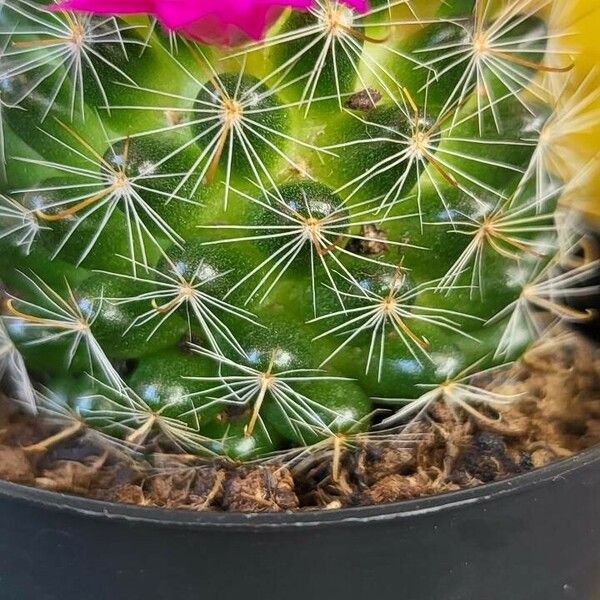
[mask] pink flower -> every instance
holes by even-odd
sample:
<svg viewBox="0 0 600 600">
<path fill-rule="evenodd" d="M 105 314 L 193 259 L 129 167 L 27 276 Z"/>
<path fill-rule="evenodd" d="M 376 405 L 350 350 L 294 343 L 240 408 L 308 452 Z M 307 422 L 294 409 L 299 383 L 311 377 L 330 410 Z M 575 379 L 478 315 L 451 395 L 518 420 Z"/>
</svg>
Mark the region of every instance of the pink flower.
<svg viewBox="0 0 600 600">
<path fill-rule="evenodd" d="M 286 7 L 301 10 L 308 10 L 313 4 L 314 0 L 63 0 L 51 7 L 56 10 L 64 9 L 111 15 L 148 14 L 155 16 L 165 28 L 204 43 L 229 46 L 237 44 L 248 39 L 259 40 L 263 38 L 268 28 L 278 17 Z M 368 0 L 339 0 L 358 11 L 365 12 L 368 8 Z"/>
</svg>

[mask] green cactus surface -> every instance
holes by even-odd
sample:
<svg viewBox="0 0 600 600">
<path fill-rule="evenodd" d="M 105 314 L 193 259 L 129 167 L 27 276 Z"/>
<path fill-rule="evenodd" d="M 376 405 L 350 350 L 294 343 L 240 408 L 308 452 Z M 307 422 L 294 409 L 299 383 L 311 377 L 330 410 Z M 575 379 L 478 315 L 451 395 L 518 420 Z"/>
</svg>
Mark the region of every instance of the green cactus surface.
<svg viewBox="0 0 600 600">
<path fill-rule="evenodd" d="M 545 2 L 462 0 L 429 3 L 424 14 L 408 0 L 372 0 L 369 12 L 360 15 L 337 0 L 316 0 L 310 12 L 284 12 L 265 40 L 234 48 L 211 48 L 166 33 L 145 18 L 117 18 L 47 10 L 42 0 L 6 0 L 1 4 L 0 85 L 1 132 L 0 269 L 4 297 L 0 333 L 0 373 L 13 397 L 46 414 L 143 453 L 159 447 L 244 461 L 350 443 L 360 436 L 401 436 L 439 398 L 468 413 L 512 401 L 511 397 L 476 387 L 472 377 L 517 359 L 555 317 L 581 321 L 590 315 L 566 306 L 568 296 L 584 294 L 593 261 L 569 256 L 579 240 L 560 206 L 560 198 L 573 183 L 554 167 L 561 128 L 585 102 L 561 94 L 571 66 L 569 57 L 553 49 L 557 33 L 549 29 Z"/>
</svg>

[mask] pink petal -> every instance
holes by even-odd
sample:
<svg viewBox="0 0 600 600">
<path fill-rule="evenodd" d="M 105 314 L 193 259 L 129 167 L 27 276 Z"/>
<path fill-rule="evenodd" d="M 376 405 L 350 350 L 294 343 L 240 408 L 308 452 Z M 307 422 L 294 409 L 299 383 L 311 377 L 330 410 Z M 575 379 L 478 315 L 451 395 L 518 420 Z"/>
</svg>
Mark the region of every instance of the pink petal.
<svg viewBox="0 0 600 600">
<path fill-rule="evenodd" d="M 119 15 L 120 14 L 141 14 L 145 13 L 152 14 L 154 10 L 154 0 L 66 0 L 48 7 L 55 10 L 72 10 L 103 14 Z"/>
<path fill-rule="evenodd" d="M 262 21 L 266 12 L 273 7 L 284 7 L 289 6 L 296 9 L 308 9 L 312 4 L 312 0 L 204 0 L 200 2 L 196 0 L 156 0 L 156 14 L 168 28 L 177 28 L 196 20 L 212 16 L 216 17 L 224 22 L 245 22 Z"/>
<path fill-rule="evenodd" d="M 161 0 L 157 5 L 157 16 L 164 26 L 172 30 L 179 31 L 192 38 L 207 43 L 231 46 L 243 42 L 247 38 L 258 40 L 263 38 L 269 26 L 275 21 L 286 6 L 290 6 L 296 9 L 308 9 L 313 0 L 205 0 L 201 2 L 194 0 Z"/>
<path fill-rule="evenodd" d="M 101 14 L 149 14 L 155 16 L 167 29 L 181 33 L 191 38 L 205 43 L 229 46 L 244 42 L 248 39 L 259 40 L 263 38 L 267 30 L 279 16 L 284 8 L 290 7 L 296 10 L 308 10 L 313 4 L 314 0 L 64 0 L 50 7 L 56 10 L 66 9 L 83 11 Z M 340 0 L 360 13 L 368 11 L 368 0 Z"/>
<path fill-rule="evenodd" d="M 369 5 L 368 0 L 342 0 L 345 4 L 354 9 L 360 13 L 366 13 L 369 9 Z"/>
</svg>

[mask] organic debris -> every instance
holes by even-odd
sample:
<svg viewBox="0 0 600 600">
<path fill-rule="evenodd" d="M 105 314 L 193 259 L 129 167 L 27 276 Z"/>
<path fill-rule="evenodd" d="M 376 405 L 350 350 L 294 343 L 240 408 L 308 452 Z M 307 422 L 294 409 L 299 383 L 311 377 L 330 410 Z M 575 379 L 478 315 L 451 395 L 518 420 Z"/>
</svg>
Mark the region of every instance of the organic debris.
<svg viewBox="0 0 600 600">
<path fill-rule="evenodd" d="M 0 478 L 27 485 L 99 499 L 141 505 L 200 511 L 264 512 L 327 509 L 401 501 L 471 487 L 523 473 L 600 444 L 600 349 L 578 334 L 565 334 L 532 348 L 519 363 L 477 385 L 508 395 L 519 395 L 523 398 L 497 410 L 481 407 L 483 418 L 454 412 L 441 400 L 430 408 L 425 418 L 410 426 L 415 442 L 407 445 L 404 435 L 395 442 L 392 435 L 381 438 L 365 436 L 354 445 L 343 449 L 337 477 L 333 477 L 331 453 L 315 454 L 301 464 L 274 462 L 240 465 L 232 462 L 185 455 L 156 453 L 142 461 L 105 447 L 86 435 L 64 439 L 43 452 L 27 450 L 29 446 L 57 434 L 56 425 L 25 415 L 5 399 L 0 402 Z"/>
</svg>

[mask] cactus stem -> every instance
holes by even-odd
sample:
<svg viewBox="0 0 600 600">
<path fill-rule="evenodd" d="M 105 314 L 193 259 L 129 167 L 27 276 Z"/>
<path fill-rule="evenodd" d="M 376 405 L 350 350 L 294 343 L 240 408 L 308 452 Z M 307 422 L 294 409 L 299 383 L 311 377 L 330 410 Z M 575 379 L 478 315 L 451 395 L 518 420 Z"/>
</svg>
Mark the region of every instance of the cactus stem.
<svg viewBox="0 0 600 600">
<path fill-rule="evenodd" d="M 76 422 L 76 423 L 41 441 L 23 448 L 23 451 L 29 453 L 45 452 L 54 446 L 63 441 L 70 439 L 84 430 L 87 426 L 82 422 Z"/>
<path fill-rule="evenodd" d="M 52 257 L 57 256 L 85 220 L 95 214 L 104 214 L 93 233 L 88 234 L 89 243 L 81 250 L 77 265 L 81 264 L 94 248 L 112 215 L 121 207 L 131 221 L 127 233 L 130 260 L 134 274 L 139 263 L 135 258 L 140 257 L 143 267 L 147 268 L 147 241 L 157 248 L 161 247 L 157 230 L 174 245 L 179 245 L 182 238 L 146 200 L 150 185 L 152 192 L 164 199 L 195 203 L 170 192 L 155 188 L 153 182 L 157 179 L 173 177 L 171 173 L 155 174 L 154 169 L 142 170 L 137 174 L 128 175 L 130 147 L 130 137 L 122 138 L 123 147 L 119 156 L 113 146 L 109 144 L 109 151 L 113 153 L 118 164 L 112 164 L 103 156 L 75 130 L 58 119 L 54 119 L 77 143 L 76 147 L 52 135 L 46 134 L 72 155 L 83 156 L 87 162 L 92 163 L 97 169 L 81 169 L 67 163 L 59 165 L 31 158 L 17 158 L 22 162 L 56 169 L 84 180 L 81 185 L 85 188 L 94 188 L 98 190 L 83 199 L 72 190 L 77 188 L 70 184 L 38 189 L 20 190 L 32 193 L 41 193 L 42 199 L 47 192 L 61 193 L 61 199 L 47 204 L 34 214 L 45 222 L 63 220 L 76 214 L 81 215 L 71 223 L 67 232 L 57 246 Z M 82 152 L 78 145 L 87 151 Z"/>
<path fill-rule="evenodd" d="M 239 195 L 287 220 L 288 224 L 276 225 L 255 225 L 251 226 L 227 224 L 219 225 L 199 225 L 204 229 L 225 229 L 250 230 L 256 234 L 205 242 L 206 245 L 234 243 L 244 241 L 280 238 L 285 241 L 272 255 L 268 256 L 257 266 L 243 276 L 225 296 L 226 297 L 252 278 L 268 269 L 247 297 L 246 304 L 260 291 L 266 288 L 260 302 L 264 301 L 304 247 L 310 245 L 310 249 L 316 256 L 331 285 L 343 306 L 335 281 L 331 273 L 331 267 L 335 267 L 347 278 L 358 286 L 358 282 L 340 259 L 337 254 L 348 255 L 366 262 L 377 263 L 394 269 L 394 264 L 378 261 L 366 255 L 353 254 L 341 243 L 344 239 L 353 240 L 379 241 L 389 246 L 410 247 L 411 243 L 342 232 L 348 227 L 347 211 L 352 211 L 353 217 L 360 220 L 351 223 L 356 227 L 375 224 L 373 220 L 361 220 L 373 215 L 372 200 L 350 204 L 344 204 L 322 219 L 313 221 L 282 203 L 281 199 L 271 192 L 266 193 L 273 203 L 266 203 L 243 192 L 236 190 Z M 377 225 L 413 217 L 413 214 L 388 216 L 377 219 Z M 311 268 L 311 286 L 315 290 L 315 271 Z M 316 315 L 316 305 L 313 300 L 313 307 Z"/>
<path fill-rule="evenodd" d="M 365 186 L 384 173 L 396 169 L 398 173 L 397 180 L 380 199 L 379 210 L 385 210 L 387 216 L 404 192 L 409 174 L 414 170 L 421 173 L 429 166 L 451 186 L 460 189 L 475 199 L 475 195 L 462 184 L 458 178 L 496 196 L 501 197 L 500 192 L 476 178 L 469 175 L 462 169 L 457 169 L 453 159 L 457 156 L 456 152 L 439 146 L 440 139 L 455 125 L 441 130 L 440 125 L 449 113 L 448 106 L 443 110 L 436 121 L 430 125 L 424 122 L 423 113 L 419 111 L 410 93 L 405 87 L 402 94 L 408 105 L 408 112 L 412 111 L 412 116 L 406 115 L 411 121 L 411 133 L 390 138 L 390 127 L 369 120 L 351 111 L 351 116 L 367 126 L 379 130 L 381 137 L 371 134 L 366 137 L 332 145 L 328 149 L 346 148 L 363 144 L 390 143 L 398 146 L 398 151 L 385 157 L 336 189 L 335 194 L 349 190 L 347 200 L 353 197 Z M 418 213 L 422 217 L 421 200 L 422 182 L 420 178 L 416 182 Z M 447 201 L 439 186 L 434 185 L 436 195 L 449 213 Z M 498 161 L 495 165 L 510 172 L 515 170 L 511 164 Z M 461 158 L 468 161 L 479 162 L 477 155 L 461 153 Z M 490 140 L 490 144 L 503 143 Z M 472 117 L 463 118 L 461 123 Z M 531 145 L 528 141 L 522 145 Z"/>
<path fill-rule="evenodd" d="M 530 46 L 523 48 L 523 38 L 512 34 L 516 24 L 521 24 L 528 17 L 533 17 L 541 11 L 547 3 L 516 0 L 503 3 L 505 8 L 497 14 L 491 15 L 495 2 L 476 0 L 471 26 L 464 28 L 470 38 L 451 44 L 442 43 L 422 50 L 438 54 L 424 65 L 430 68 L 448 62 L 435 74 L 436 81 L 453 69 L 459 68 L 463 74 L 446 100 L 442 112 L 456 103 L 460 106 L 472 92 L 478 93 L 479 113 L 487 108 L 491 109 L 496 128 L 500 133 L 501 127 L 495 107 L 497 94 L 492 92 L 493 82 L 498 79 L 507 94 L 529 109 L 529 103 L 518 94 L 526 81 L 530 84 L 529 89 L 536 102 L 544 102 L 550 91 L 541 83 L 536 81 L 530 82 L 529 74 L 523 72 L 523 68 L 546 73 L 564 73 L 573 69 L 573 63 L 563 68 L 542 64 L 542 58 L 547 53 L 560 54 L 545 44 L 541 44 L 553 36 L 537 32 L 527 40 Z M 540 58 L 540 62 L 521 56 L 527 54 Z M 481 99 L 487 99 L 485 108 L 482 104 Z M 533 43 L 540 42 L 539 50 Z M 482 131 L 482 123 L 480 119 L 480 134 Z M 423 90 L 430 84 L 425 84 Z"/>
<path fill-rule="evenodd" d="M 253 43 L 230 57 L 234 57 L 299 41 L 304 41 L 301 48 L 264 77 L 263 81 L 267 81 L 291 69 L 311 51 L 318 54 L 311 71 L 305 75 L 306 81 L 301 97 L 306 106 L 305 116 L 309 112 L 315 97 L 318 84 L 321 80 L 329 60 L 333 65 L 336 81 L 336 95 L 341 109 L 343 95 L 339 72 L 343 61 L 349 62 L 358 73 L 359 67 L 356 47 L 361 41 L 377 45 L 384 51 L 394 55 L 398 54 L 415 65 L 433 71 L 414 56 L 408 53 L 404 53 L 386 44 L 391 35 L 378 38 L 362 33 L 362 29 L 371 25 L 390 27 L 406 24 L 422 23 L 411 9 L 415 20 L 405 21 L 390 20 L 383 23 L 372 24 L 365 21 L 385 8 L 383 6 L 374 8 L 361 14 L 335 0 L 318 0 L 310 11 L 314 19 L 313 23 L 291 31 L 285 31 L 259 42 Z M 371 53 L 363 65 L 380 88 L 387 93 L 390 98 L 395 98 L 400 84 L 381 61 L 376 53 Z M 390 10 L 392 6 L 409 3 L 405 0 L 396 0 L 387 5 Z M 362 74 L 357 75 L 364 87 L 368 87 Z"/>
<path fill-rule="evenodd" d="M 458 222 L 454 223 L 455 227 L 452 231 L 457 234 L 468 235 L 472 237 L 471 241 L 440 281 L 438 288 L 450 290 L 455 286 L 464 272 L 471 268 L 471 287 L 473 291 L 478 288 L 483 296 L 481 277 L 484 252 L 486 245 L 497 254 L 512 261 L 518 261 L 523 254 L 542 259 L 555 247 L 552 242 L 542 241 L 539 236 L 545 233 L 556 234 L 556 225 L 550 213 L 530 214 L 538 202 L 542 204 L 554 196 L 554 191 L 546 197 L 536 199 L 536 203 L 512 207 L 513 196 L 480 218 L 469 217 L 469 221 Z M 534 234 L 533 238 L 520 237 L 522 234 Z"/>
<path fill-rule="evenodd" d="M 336 488 L 348 493 L 348 459 L 366 460 L 370 444 L 405 444 L 446 429 L 413 427 L 418 419 L 435 421 L 433 406 L 440 402 L 460 424 L 479 421 L 497 432 L 503 427 L 499 408 L 522 396 L 500 394 L 482 368 L 518 358 L 527 344 L 556 321 L 589 321 L 596 313 L 569 305 L 598 291 L 593 282 L 600 254 L 584 239 L 580 222 L 559 219 L 561 202 L 591 172 L 579 169 L 581 150 L 568 136 L 587 132 L 600 113 L 592 108 L 600 97 L 592 72 L 580 85 L 567 75 L 574 67 L 546 11 L 554 0 L 440 0 L 450 5 L 422 21 L 407 0 L 371 0 L 371 9 L 349 0 L 314 0 L 307 11 L 284 10 L 268 35 L 232 54 L 171 35 L 144 58 L 130 57 L 126 45 L 149 47 L 157 22 L 151 15 L 147 35 L 121 36 L 144 25 L 142 21 L 48 8 L 41 0 L 0 0 L 0 9 L 14 25 L 0 43 L 3 70 L 0 110 L 12 126 L 6 149 L 0 118 L 0 168 L 15 199 L 0 196 L 0 241 L 13 244 L 6 267 L 8 291 L 0 301 L 0 375 L 14 396 L 55 424 L 42 441 L 24 447 L 24 452 L 39 453 L 95 436 L 133 454 L 169 451 L 280 463 L 281 456 L 292 456 Z M 397 413 L 380 424 L 373 400 L 395 404 Z M 21 271 L 38 262 L 57 288 Z M 219 470 L 204 507 L 213 504 L 226 472 Z M 167 210 L 172 199 L 207 210 Z M 411 10 L 412 20 L 398 21 L 400 4 Z M 190 227 L 218 230 L 194 239 Z M 213 206 L 214 194 L 223 185 L 223 207 Z M 15 177 L 8 158 L 26 165 Z M 424 222 L 444 228 L 437 237 Z M 228 212 L 230 193 L 240 196 Z M 37 128 L 48 140 L 30 135 Z M 62 257 L 48 268 L 44 260 Z"/>
<path fill-rule="evenodd" d="M 320 153 L 331 154 L 325 150 L 291 135 L 279 127 L 264 121 L 270 114 L 277 119 L 293 106 L 304 105 L 303 100 L 282 105 L 277 94 L 289 84 L 281 81 L 275 86 L 265 90 L 264 80 L 248 85 L 243 84 L 246 66 L 244 61 L 238 72 L 235 90 L 229 90 L 224 79 L 213 68 L 205 57 L 195 49 L 191 52 L 209 82 L 203 85 L 174 57 L 170 57 L 186 74 L 192 84 L 199 86 L 206 98 L 179 96 L 191 104 L 190 113 L 193 118 L 168 126 L 136 133 L 133 137 L 147 137 L 171 131 L 173 126 L 177 129 L 191 129 L 194 140 L 183 143 L 159 161 L 154 167 L 161 166 L 193 144 L 198 143 L 205 146 L 186 172 L 174 174 L 179 180 L 172 193 L 174 198 L 187 182 L 192 183 L 192 190 L 186 193 L 188 199 L 193 197 L 200 187 L 215 180 L 219 164 L 226 163 L 223 199 L 226 210 L 229 196 L 233 188 L 231 183 L 234 158 L 238 157 L 251 169 L 251 181 L 264 192 L 265 181 L 272 187 L 277 187 L 271 167 L 258 150 L 257 145 L 265 144 L 291 168 L 303 172 L 303 167 L 283 149 L 290 144 Z M 135 108 L 150 111 L 158 111 L 164 115 L 165 109 L 152 103 Z M 151 89 L 146 90 L 161 97 L 172 98 L 173 94 Z M 167 115 L 168 120 L 172 121 L 173 114 Z M 224 73 L 228 78 L 233 73 Z"/>
<path fill-rule="evenodd" d="M 69 87 L 69 106 L 65 107 L 73 118 L 77 104 L 81 116 L 85 116 L 85 88 L 86 80 L 96 87 L 106 103 L 107 97 L 104 87 L 105 78 L 100 76 L 95 62 L 98 58 L 117 75 L 119 81 L 134 84 L 133 80 L 116 64 L 102 56 L 102 50 L 109 46 L 117 47 L 126 56 L 126 46 L 140 43 L 137 39 L 123 37 L 122 32 L 130 27 L 124 25 L 121 29 L 117 20 L 104 18 L 101 23 L 90 15 L 79 15 L 66 11 L 49 12 L 43 3 L 15 2 L 10 8 L 27 22 L 36 23 L 33 30 L 29 27 L 16 27 L 7 35 L 17 40 L 7 42 L 14 50 L 14 63 L 2 74 L 9 77 L 24 75 L 38 81 L 27 89 L 26 97 L 37 90 L 40 81 L 51 80 L 53 90 L 45 100 L 44 119 L 65 87 Z M 38 39 L 31 39 L 33 35 Z"/>
</svg>

